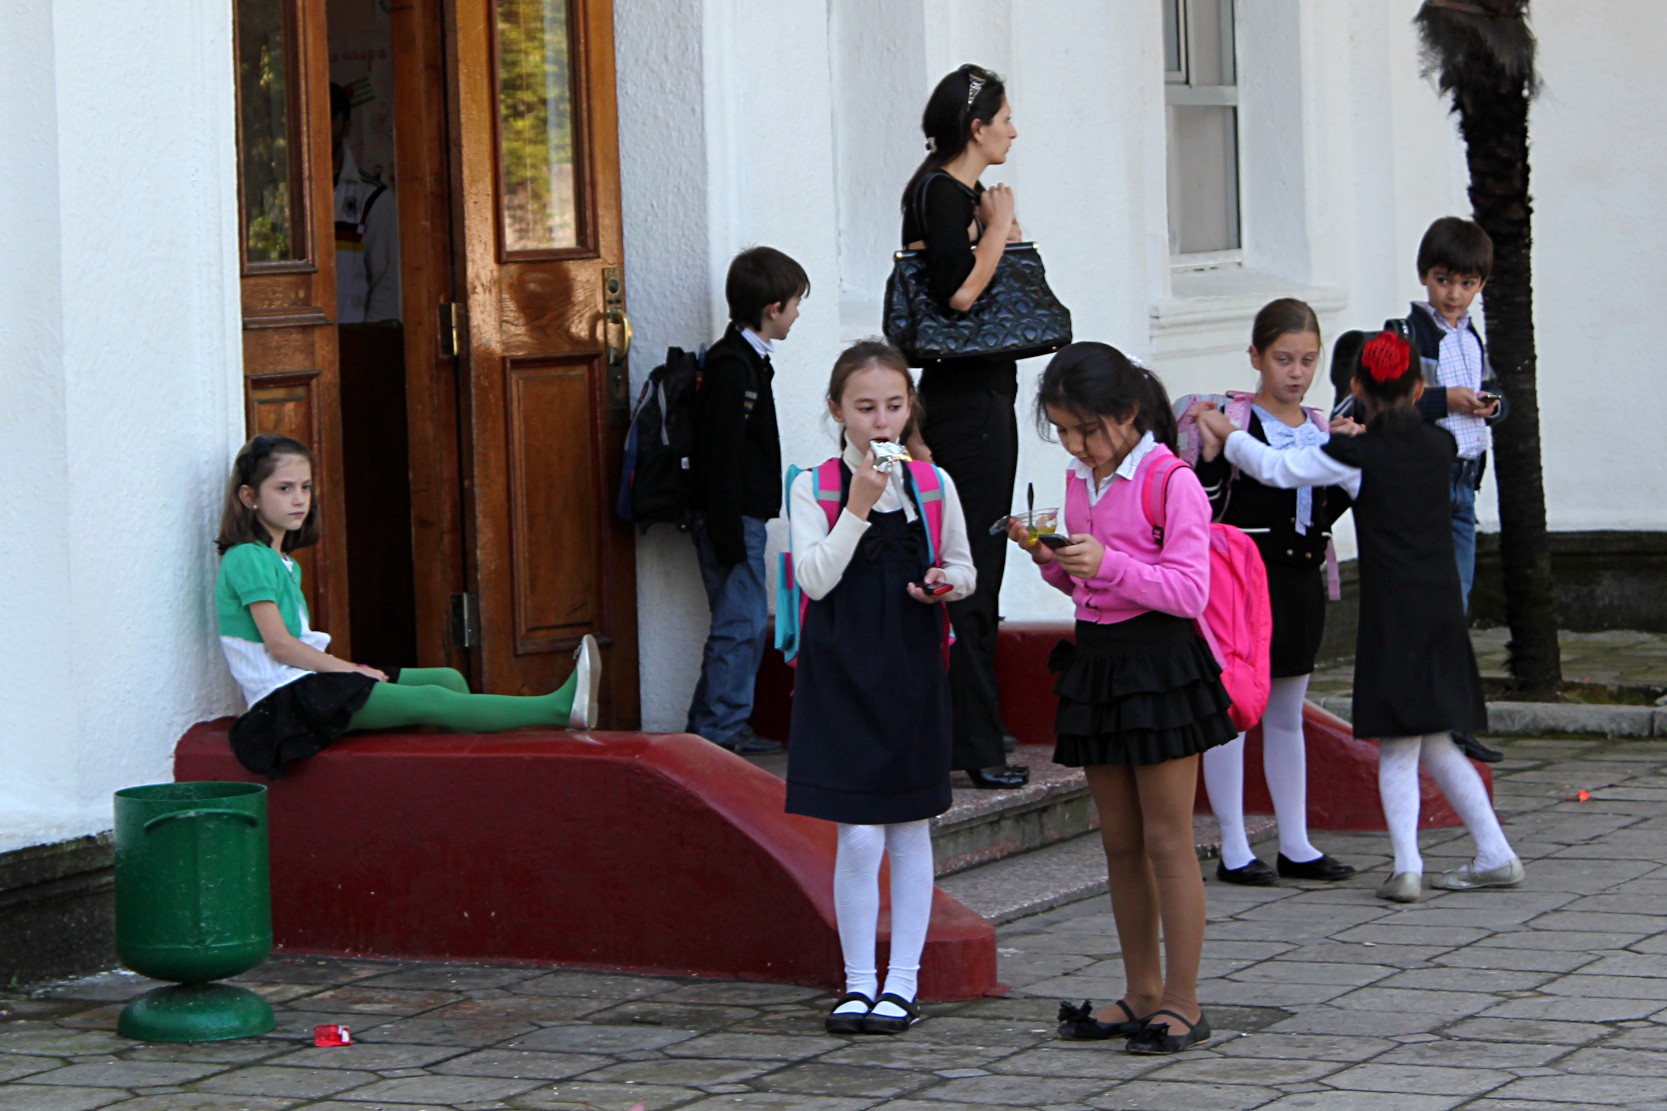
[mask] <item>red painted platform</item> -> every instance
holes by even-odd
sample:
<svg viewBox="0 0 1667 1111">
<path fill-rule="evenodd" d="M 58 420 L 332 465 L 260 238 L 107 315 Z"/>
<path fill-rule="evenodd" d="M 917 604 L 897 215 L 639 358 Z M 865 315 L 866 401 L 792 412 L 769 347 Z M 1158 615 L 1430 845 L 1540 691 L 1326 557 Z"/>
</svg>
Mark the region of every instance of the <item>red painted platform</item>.
<svg viewBox="0 0 1667 1111">
<path fill-rule="evenodd" d="M 783 813 L 785 786 L 776 777 L 700 739 L 681 734 L 522 732 L 487 736 L 371 734 L 341 742 L 268 784 L 275 943 L 287 951 L 442 960 L 514 960 L 839 987 L 843 975 L 830 890 L 835 840 L 833 824 Z M 921 995 L 938 1001 L 998 993 L 994 928 L 939 890 L 922 964 Z M 245 771 L 231 755 L 224 720 L 193 726 L 175 749 L 176 779 L 268 782 Z M 887 925 L 882 913 L 880 967 L 884 968 Z"/>
<path fill-rule="evenodd" d="M 1350 724 L 1310 703 L 1305 710 L 1309 781 L 1308 802 L 1309 826 L 1315 829 L 1381 831 L 1386 829 L 1377 787 L 1377 747 L 1374 741 L 1354 738 Z M 1052 746 L 1055 703 L 1047 660 L 1057 642 L 1073 636 L 1072 622 L 1003 622 L 998 637 L 997 667 L 1004 723 L 1021 744 Z M 762 736 L 787 737 L 792 673 L 772 650 L 759 676 L 754 727 Z M 1246 738 L 1245 810 L 1253 815 L 1274 813 L 1262 769 L 1261 730 L 1256 727 Z M 1420 816 L 1422 828 L 1448 828 L 1462 824 L 1428 776 L 1421 775 L 1422 801 Z M 1200 777 L 1196 807 L 1199 813 L 1211 812 Z M 1491 773 L 1486 764 L 1475 764 L 1491 794 Z"/>
</svg>

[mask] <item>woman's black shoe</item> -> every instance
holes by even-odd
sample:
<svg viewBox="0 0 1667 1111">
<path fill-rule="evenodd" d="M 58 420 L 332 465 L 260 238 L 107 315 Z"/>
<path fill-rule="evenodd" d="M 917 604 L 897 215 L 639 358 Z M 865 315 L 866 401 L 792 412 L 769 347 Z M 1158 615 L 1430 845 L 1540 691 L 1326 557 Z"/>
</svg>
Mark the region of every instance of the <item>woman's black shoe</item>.
<svg viewBox="0 0 1667 1111">
<path fill-rule="evenodd" d="M 1202 1013 L 1196 1023 L 1191 1023 L 1177 1013 L 1167 1009 L 1154 1012 L 1148 1020 L 1146 1025 L 1129 1039 L 1126 1049 L 1128 1053 L 1138 1055 L 1163 1055 L 1172 1054 L 1212 1037 L 1207 1019 Z M 1180 1035 L 1170 1035 L 1171 1022 L 1157 1020 L 1160 1015 L 1168 1015 L 1188 1032 Z"/>
<path fill-rule="evenodd" d="M 1247 886 L 1270 886 L 1275 884 L 1277 877 L 1275 870 L 1254 856 L 1248 863 L 1238 868 L 1230 869 L 1223 863 L 1218 862 L 1216 877 L 1218 881 Z"/>
<path fill-rule="evenodd" d="M 1281 853 L 1277 857 L 1277 875 L 1282 878 L 1305 880 L 1335 881 L 1345 879 L 1355 874 L 1356 869 L 1324 854 L 1314 860 L 1301 862 L 1291 861 Z"/>
<path fill-rule="evenodd" d="M 1085 1000 L 1079 1008 L 1062 1002 L 1058 1014 L 1058 1032 L 1061 1037 L 1070 1040 L 1107 1040 L 1117 1037 L 1130 1037 L 1144 1027 L 1146 1021 L 1137 1017 L 1123 1000 L 1118 1000 L 1116 1005 L 1127 1017 L 1127 1021 L 1107 1022 L 1094 1018 L 1091 1001 Z"/>
<path fill-rule="evenodd" d="M 966 773 L 976 789 L 1011 789 L 1025 786 L 1029 781 L 1030 773 L 1028 768 L 1020 765 L 1007 765 L 978 769 L 969 769 Z"/>
<path fill-rule="evenodd" d="M 902 1033 L 921 1020 L 923 1016 L 917 1002 L 905 999 L 893 993 L 883 993 L 875 1003 L 876 1008 L 883 1003 L 890 1003 L 902 1010 L 905 1014 L 898 1016 L 883 1015 L 870 1011 L 863 1019 L 862 1029 L 864 1033 L 893 1035 Z"/>
</svg>

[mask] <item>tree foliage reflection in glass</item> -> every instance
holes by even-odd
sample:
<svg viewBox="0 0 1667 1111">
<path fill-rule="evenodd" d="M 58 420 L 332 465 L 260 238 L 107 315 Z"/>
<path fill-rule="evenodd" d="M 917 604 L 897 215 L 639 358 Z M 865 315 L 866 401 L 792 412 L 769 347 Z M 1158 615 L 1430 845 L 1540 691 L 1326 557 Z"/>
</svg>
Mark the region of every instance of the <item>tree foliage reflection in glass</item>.
<svg viewBox="0 0 1667 1111">
<path fill-rule="evenodd" d="M 292 163 L 291 106 L 285 0 L 237 0 L 238 75 L 240 96 L 240 147 L 247 258 L 250 263 L 290 260 L 300 256 L 292 215 L 301 208 L 296 197 L 299 185 Z"/>
<path fill-rule="evenodd" d="M 511 252 L 570 248 L 578 245 L 576 168 L 574 164 L 572 75 L 567 0 L 499 0 L 497 7 L 497 53 L 501 159 L 501 185 L 506 249 Z"/>
</svg>

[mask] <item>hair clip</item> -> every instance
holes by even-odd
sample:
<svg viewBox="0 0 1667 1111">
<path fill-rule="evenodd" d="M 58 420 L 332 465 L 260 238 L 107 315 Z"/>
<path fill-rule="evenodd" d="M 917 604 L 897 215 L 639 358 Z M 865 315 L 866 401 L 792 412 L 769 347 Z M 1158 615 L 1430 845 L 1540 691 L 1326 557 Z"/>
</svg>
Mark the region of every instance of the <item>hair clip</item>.
<svg viewBox="0 0 1667 1111">
<path fill-rule="evenodd" d="M 928 137 L 925 141 L 925 149 L 930 153 L 936 153 L 937 149 L 936 139 L 932 137 Z"/>
<path fill-rule="evenodd" d="M 976 75 L 969 75 L 969 82 L 966 106 L 969 110 L 986 83 L 986 78 Z"/>
<path fill-rule="evenodd" d="M 1380 333 L 1365 344 L 1360 355 L 1360 362 L 1374 381 L 1384 383 L 1399 379 L 1408 370 L 1410 349 L 1405 340 L 1392 332 L 1385 331 Z"/>
</svg>

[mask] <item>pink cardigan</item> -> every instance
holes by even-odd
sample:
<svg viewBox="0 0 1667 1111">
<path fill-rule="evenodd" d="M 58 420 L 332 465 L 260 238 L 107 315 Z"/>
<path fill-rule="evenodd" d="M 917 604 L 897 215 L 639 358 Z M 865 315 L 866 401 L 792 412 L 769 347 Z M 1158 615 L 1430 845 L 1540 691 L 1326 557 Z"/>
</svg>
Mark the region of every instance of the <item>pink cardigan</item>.
<svg viewBox="0 0 1667 1111">
<path fill-rule="evenodd" d="M 1153 610 L 1195 619 L 1205 611 L 1208 593 L 1210 504 L 1191 468 L 1179 468 L 1169 477 L 1165 514 L 1163 546 L 1158 546 L 1142 506 L 1142 492 L 1151 467 L 1173 453 L 1159 444 L 1141 462 L 1132 481 L 1117 476 L 1101 498 L 1091 507 L 1087 482 L 1073 472 L 1067 474 L 1065 529 L 1070 534 L 1089 532 L 1106 547 L 1104 558 L 1097 574 L 1086 581 L 1073 578 L 1054 560 L 1039 567 L 1046 582 L 1074 597 L 1077 620 L 1105 624 L 1121 622 Z"/>
</svg>

